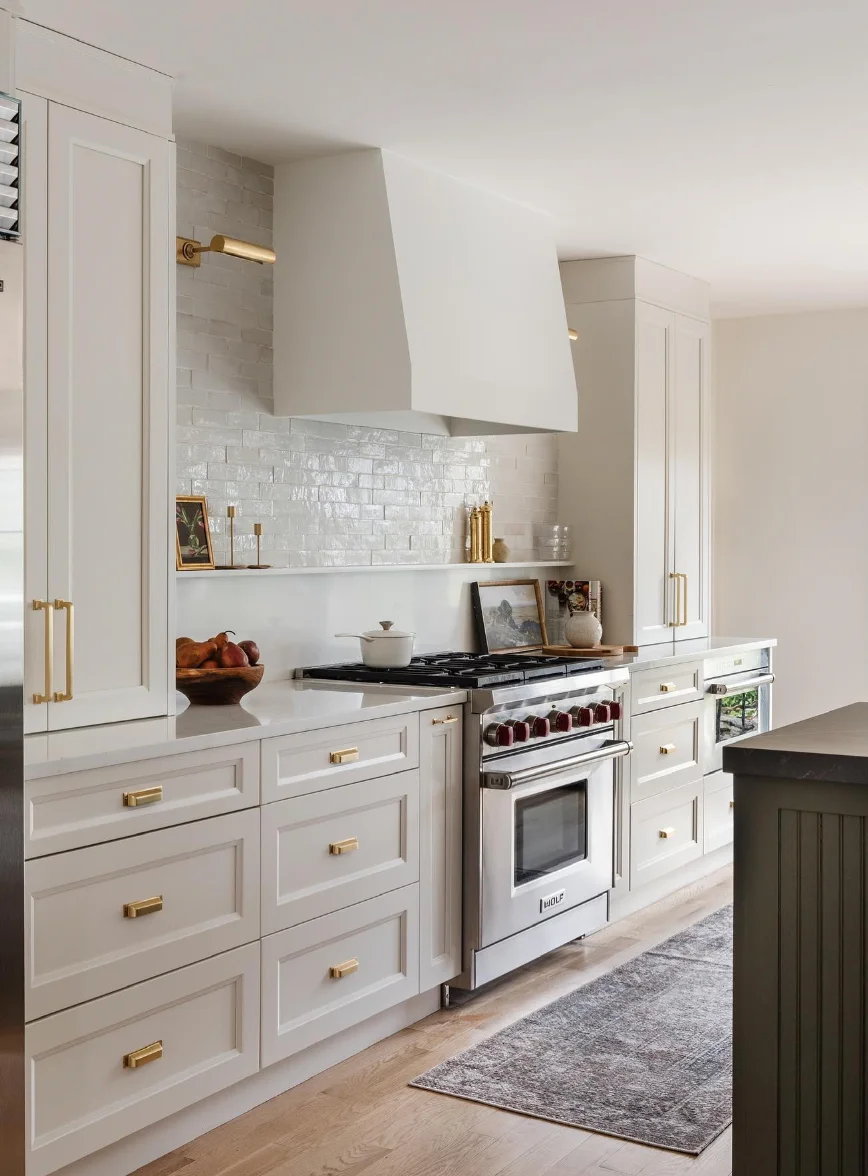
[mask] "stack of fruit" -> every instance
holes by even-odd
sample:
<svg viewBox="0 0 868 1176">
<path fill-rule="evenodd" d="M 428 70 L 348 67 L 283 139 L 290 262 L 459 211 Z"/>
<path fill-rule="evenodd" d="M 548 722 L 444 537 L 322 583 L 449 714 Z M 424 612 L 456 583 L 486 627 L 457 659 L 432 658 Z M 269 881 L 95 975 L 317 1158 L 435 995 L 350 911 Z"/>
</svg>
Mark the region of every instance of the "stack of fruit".
<svg viewBox="0 0 868 1176">
<path fill-rule="evenodd" d="M 224 631 L 201 643 L 189 637 L 178 638 L 176 644 L 176 686 L 193 703 L 214 705 L 238 703 L 243 696 L 258 685 L 264 673 L 264 667 L 259 664 L 259 648 L 253 640 L 247 640 L 236 643 L 229 637 L 236 635 L 231 631 Z"/>
</svg>

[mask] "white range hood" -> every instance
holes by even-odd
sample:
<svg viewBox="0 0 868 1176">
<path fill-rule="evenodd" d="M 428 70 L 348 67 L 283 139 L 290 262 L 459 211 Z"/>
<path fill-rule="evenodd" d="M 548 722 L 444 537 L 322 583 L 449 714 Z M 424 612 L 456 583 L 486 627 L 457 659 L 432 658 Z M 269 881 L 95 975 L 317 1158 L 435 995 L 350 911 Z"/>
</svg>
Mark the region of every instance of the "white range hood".
<svg viewBox="0 0 868 1176">
<path fill-rule="evenodd" d="M 550 217 L 377 148 L 278 165 L 275 180 L 275 413 L 459 435 L 500 433 L 577 431 L 577 393 Z"/>
</svg>

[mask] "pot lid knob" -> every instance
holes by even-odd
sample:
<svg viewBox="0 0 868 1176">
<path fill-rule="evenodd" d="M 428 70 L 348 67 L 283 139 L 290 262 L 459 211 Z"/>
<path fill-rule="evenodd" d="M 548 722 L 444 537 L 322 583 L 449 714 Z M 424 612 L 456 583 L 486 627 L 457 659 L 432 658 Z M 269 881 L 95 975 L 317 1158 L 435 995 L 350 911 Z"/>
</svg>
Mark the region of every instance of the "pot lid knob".
<svg viewBox="0 0 868 1176">
<path fill-rule="evenodd" d="M 377 623 L 379 623 L 383 630 L 388 631 L 393 627 L 394 623 L 393 621 L 381 621 Z"/>
</svg>

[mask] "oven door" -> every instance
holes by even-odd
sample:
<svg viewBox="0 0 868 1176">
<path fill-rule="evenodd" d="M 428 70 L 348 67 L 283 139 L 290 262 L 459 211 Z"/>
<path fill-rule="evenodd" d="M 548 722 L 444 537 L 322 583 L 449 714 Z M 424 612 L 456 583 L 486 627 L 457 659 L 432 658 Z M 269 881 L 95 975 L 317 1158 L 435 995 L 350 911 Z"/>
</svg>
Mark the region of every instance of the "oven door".
<svg viewBox="0 0 868 1176">
<path fill-rule="evenodd" d="M 736 676 L 706 683 L 704 746 L 704 774 L 721 770 L 723 747 L 752 735 L 770 730 L 771 708 L 771 690 L 775 674 L 768 672 Z"/>
<path fill-rule="evenodd" d="M 527 756 L 507 757 L 484 773 L 481 794 L 482 822 L 482 874 L 480 948 L 489 946 L 606 892 L 613 886 L 614 852 L 614 759 L 630 752 L 630 743 L 594 738 L 582 739 L 563 760 L 521 767 Z"/>
</svg>

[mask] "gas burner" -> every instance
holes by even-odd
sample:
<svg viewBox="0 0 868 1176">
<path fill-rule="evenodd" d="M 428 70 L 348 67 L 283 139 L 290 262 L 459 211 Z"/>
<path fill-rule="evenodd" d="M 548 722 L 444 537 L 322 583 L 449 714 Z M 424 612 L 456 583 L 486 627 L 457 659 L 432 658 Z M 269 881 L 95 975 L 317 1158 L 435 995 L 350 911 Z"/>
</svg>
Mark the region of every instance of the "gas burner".
<svg viewBox="0 0 868 1176">
<path fill-rule="evenodd" d="M 414 657 L 408 667 L 397 669 L 374 669 L 361 663 L 344 663 L 304 668 L 301 677 L 313 679 L 367 682 L 413 686 L 453 686 L 471 689 L 508 685 L 517 685 L 534 680 L 558 678 L 583 674 L 603 668 L 604 662 L 597 660 L 563 658 L 548 655 L 499 653 L 495 654 L 475 654 L 463 652 L 447 652 Z"/>
</svg>

